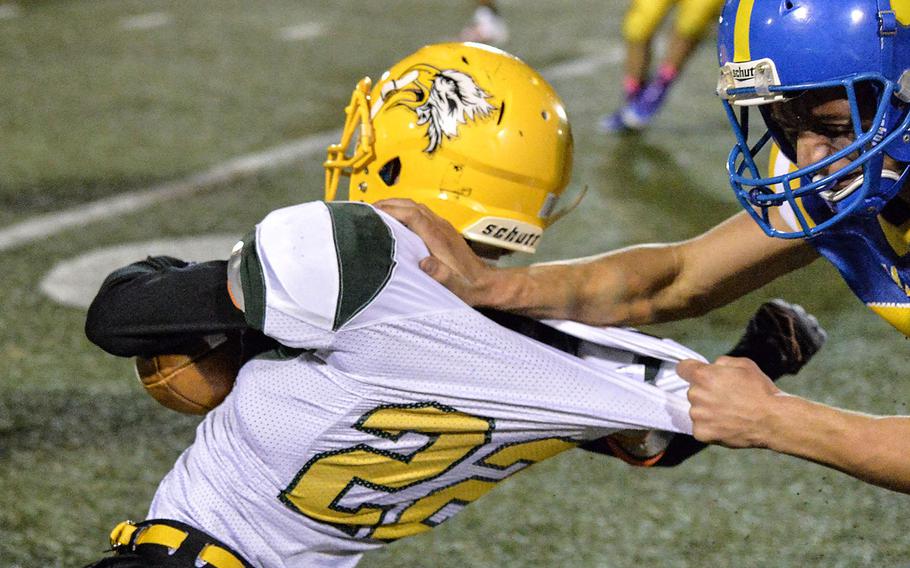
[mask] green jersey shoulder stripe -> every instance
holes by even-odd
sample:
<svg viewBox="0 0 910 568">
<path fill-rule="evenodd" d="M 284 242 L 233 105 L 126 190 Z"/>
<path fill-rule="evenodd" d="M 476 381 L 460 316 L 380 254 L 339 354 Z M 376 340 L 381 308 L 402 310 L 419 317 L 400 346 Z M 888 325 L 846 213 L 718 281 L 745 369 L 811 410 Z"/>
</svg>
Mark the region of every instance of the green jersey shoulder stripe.
<svg viewBox="0 0 910 568">
<path fill-rule="evenodd" d="M 239 252 L 240 256 L 239 269 L 243 301 L 242 307 L 247 323 L 252 327 L 260 331 L 264 330 L 266 299 L 266 288 L 256 244 L 255 229 L 242 238 L 242 247 Z M 229 266 L 235 264 L 230 262 Z"/>
<path fill-rule="evenodd" d="M 333 234 L 337 257 L 339 281 L 337 305 L 332 330 L 339 329 L 364 309 L 379 294 L 389 281 L 394 267 L 395 241 L 389 228 L 374 209 L 364 204 L 348 202 L 327 202 L 327 207 L 332 220 Z"/>
</svg>

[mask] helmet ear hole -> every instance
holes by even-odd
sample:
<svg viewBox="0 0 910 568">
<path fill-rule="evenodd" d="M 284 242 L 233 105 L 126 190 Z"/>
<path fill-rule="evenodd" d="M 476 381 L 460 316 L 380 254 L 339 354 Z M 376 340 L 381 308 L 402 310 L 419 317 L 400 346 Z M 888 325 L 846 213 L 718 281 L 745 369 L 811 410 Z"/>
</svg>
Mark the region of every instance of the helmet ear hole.
<svg viewBox="0 0 910 568">
<path fill-rule="evenodd" d="M 381 180 L 388 186 L 393 186 L 397 183 L 401 170 L 401 162 L 399 158 L 395 157 L 384 164 L 378 173 Z"/>
</svg>

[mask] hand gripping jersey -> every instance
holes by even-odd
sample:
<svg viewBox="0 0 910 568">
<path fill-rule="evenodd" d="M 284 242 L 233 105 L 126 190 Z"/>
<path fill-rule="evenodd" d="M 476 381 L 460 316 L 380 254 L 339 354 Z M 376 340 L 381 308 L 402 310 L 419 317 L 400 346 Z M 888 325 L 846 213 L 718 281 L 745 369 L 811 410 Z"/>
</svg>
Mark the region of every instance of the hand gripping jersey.
<svg viewBox="0 0 910 568">
<path fill-rule="evenodd" d="M 910 337 L 910 254 L 910 206 L 899 194 L 876 216 L 853 215 L 808 240 L 820 253 L 835 266 L 856 296 L 874 312 L 906 336 Z M 835 214 L 824 198 L 815 194 L 794 200 L 811 227 L 820 224 Z M 795 170 L 795 166 L 774 146 L 771 158 L 772 175 L 779 175 Z M 801 230 L 789 203 L 781 207 L 782 216 L 792 229 Z"/>
<path fill-rule="evenodd" d="M 284 345 L 281 350 L 254 358 L 242 368 L 233 391 L 198 427 L 196 440 L 161 483 L 148 516 L 188 522 L 220 539 L 259 567 L 354 566 L 362 553 L 386 542 L 427 531 L 451 517 L 506 478 L 529 465 L 619 429 L 636 428 L 691 433 L 684 382 L 675 375 L 675 361 L 698 355 L 674 343 L 627 330 L 601 330 L 573 324 L 556 323 L 585 340 L 575 357 L 496 325 L 419 270 L 417 261 L 429 255 L 421 240 L 398 222 L 363 203 L 313 202 L 272 212 L 241 245 L 233 293 L 251 323 Z M 643 356 L 661 363 L 658 367 L 642 364 Z"/>
</svg>

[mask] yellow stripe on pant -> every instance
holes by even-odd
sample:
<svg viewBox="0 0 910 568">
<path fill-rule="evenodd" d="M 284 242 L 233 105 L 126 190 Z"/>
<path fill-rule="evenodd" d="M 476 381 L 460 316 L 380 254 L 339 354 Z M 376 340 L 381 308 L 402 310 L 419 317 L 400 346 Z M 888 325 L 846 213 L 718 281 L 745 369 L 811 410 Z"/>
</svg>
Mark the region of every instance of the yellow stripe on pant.
<svg viewBox="0 0 910 568">
<path fill-rule="evenodd" d="M 695 40 L 700 39 L 711 27 L 716 22 L 724 0 L 633 0 L 624 17 L 623 30 L 623 37 L 626 42 L 641 43 L 650 41 L 660 25 L 671 9 L 676 5 L 677 11 L 674 26 L 675 33 L 684 38 Z"/>
<path fill-rule="evenodd" d="M 189 535 L 186 531 L 164 524 L 155 523 L 137 526 L 130 521 L 124 521 L 116 526 L 109 537 L 112 547 L 133 550 L 138 546 L 150 544 L 162 546 L 174 551 L 180 548 Z M 200 551 L 197 560 L 205 563 L 213 568 L 245 568 L 247 565 L 233 553 L 222 546 L 209 542 Z"/>
</svg>

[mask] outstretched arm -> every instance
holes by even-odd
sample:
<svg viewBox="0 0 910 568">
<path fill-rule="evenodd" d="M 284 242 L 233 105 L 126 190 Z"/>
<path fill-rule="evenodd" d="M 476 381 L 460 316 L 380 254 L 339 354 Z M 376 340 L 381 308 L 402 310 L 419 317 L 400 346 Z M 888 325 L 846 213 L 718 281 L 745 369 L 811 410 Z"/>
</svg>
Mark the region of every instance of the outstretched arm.
<svg viewBox="0 0 910 568">
<path fill-rule="evenodd" d="M 808 264 L 818 256 L 804 241 L 773 239 L 766 236 L 744 211 L 698 237 L 678 243 L 640 245 L 594 256 L 518 268 L 498 269 L 486 264 L 472 252 L 463 239 L 450 225 L 423 206 L 407 200 L 394 199 L 376 204 L 422 237 L 433 255 L 422 261 L 421 268 L 471 305 L 501 309 L 541 318 L 569 319 L 596 325 L 637 325 L 693 317 L 725 304 L 786 273 Z"/>
<path fill-rule="evenodd" d="M 210 334 L 245 331 L 247 327 L 243 313 L 233 306 L 227 292 L 225 261 L 190 263 L 170 257 L 158 256 L 134 263 L 113 272 L 107 277 L 89 308 L 85 329 L 87 337 L 94 343 L 109 353 L 120 356 L 152 356 L 162 354 L 182 353 L 194 348 L 200 337 Z"/>
<path fill-rule="evenodd" d="M 778 388 L 749 359 L 721 357 L 713 365 L 691 360 L 681 362 L 677 368 L 679 375 L 690 381 L 689 397 L 695 437 L 699 440 L 735 448 L 765 448 L 816 462 L 841 471 L 869 483 L 910 494 L 910 416 L 876 416 L 843 410 L 784 393 Z"/>
</svg>

